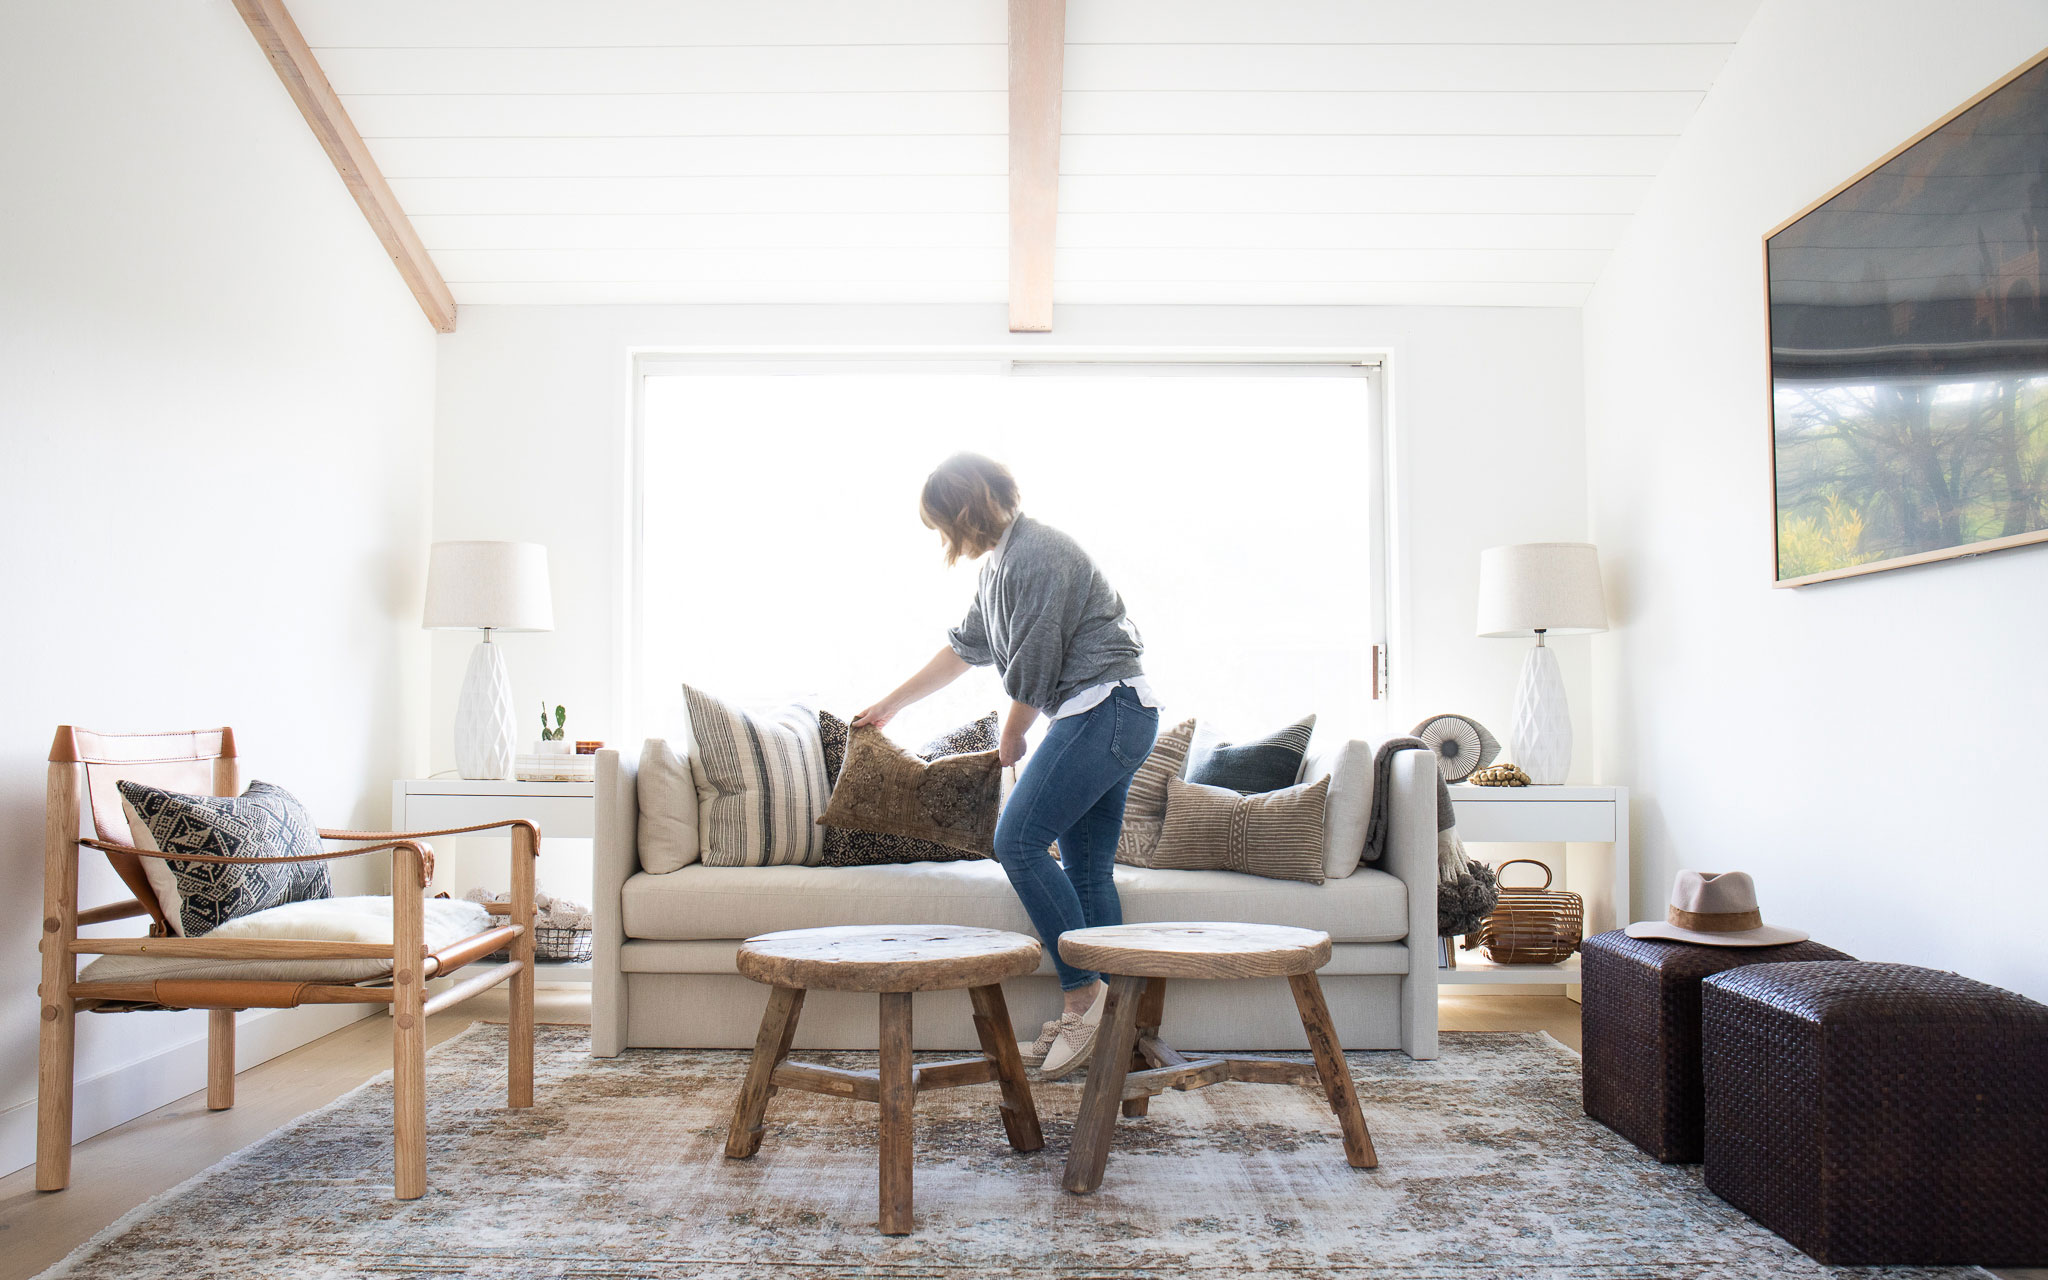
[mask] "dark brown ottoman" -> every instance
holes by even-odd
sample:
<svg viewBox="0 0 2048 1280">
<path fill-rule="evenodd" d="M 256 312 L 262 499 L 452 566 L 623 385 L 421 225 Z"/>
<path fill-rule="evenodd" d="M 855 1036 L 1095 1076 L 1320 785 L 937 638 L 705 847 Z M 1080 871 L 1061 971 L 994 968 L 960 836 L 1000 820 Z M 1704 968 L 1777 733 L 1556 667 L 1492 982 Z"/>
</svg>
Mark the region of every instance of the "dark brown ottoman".
<svg viewBox="0 0 2048 1280">
<path fill-rule="evenodd" d="M 1841 952 L 1811 941 L 1774 947 L 1717 947 L 1631 937 L 1617 930 L 1588 939 L 1581 946 L 1583 1065 L 1583 1104 L 1586 1114 L 1615 1130 L 1653 1158 L 1666 1163 L 1697 1162 L 1703 1158 L 1703 1109 L 1701 1074 L 1701 979 L 1743 965 L 1788 961 L 1854 959 Z"/>
<path fill-rule="evenodd" d="M 1936 1265 L 2031 1266 L 2048 1264 L 2048 1005 L 1952 974 L 1896 964 L 1805 963 L 1745 967 L 1708 978 L 1703 985 L 1707 1127 L 1704 1177 L 1708 1188 L 1823 1263 L 1838 1265 Z"/>
</svg>

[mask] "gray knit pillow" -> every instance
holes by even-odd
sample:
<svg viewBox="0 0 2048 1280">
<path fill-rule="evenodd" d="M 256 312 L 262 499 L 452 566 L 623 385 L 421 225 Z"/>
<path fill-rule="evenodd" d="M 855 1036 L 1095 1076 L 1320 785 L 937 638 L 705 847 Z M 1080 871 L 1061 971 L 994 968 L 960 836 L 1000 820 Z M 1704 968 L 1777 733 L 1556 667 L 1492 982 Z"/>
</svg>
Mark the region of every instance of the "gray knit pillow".
<svg viewBox="0 0 2048 1280">
<path fill-rule="evenodd" d="M 1166 781 L 1167 809 L 1164 827 L 1150 864 L 1154 868 L 1227 870 L 1321 885 L 1324 881 L 1323 830 L 1329 779 L 1246 797 L 1224 788 L 1199 785 L 1170 776 Z"/>
</svg>

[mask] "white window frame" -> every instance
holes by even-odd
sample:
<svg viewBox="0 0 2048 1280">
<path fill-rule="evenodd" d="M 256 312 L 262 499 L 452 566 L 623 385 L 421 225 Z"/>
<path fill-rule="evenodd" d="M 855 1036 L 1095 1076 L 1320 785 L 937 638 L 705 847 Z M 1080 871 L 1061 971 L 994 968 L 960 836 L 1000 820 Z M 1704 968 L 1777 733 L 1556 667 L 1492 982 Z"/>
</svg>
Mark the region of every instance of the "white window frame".
<svg viewBox="0 0 2048 1280">
<path fill-rule="evenodd" d="M 782 369 L 798 375 L 831 370 L 1032 376 L 1035 371 L 1129 376 L 1140 365 L 1152 376 L 1197 376 L 1255 371 L 1271 376 L 1356 376 L 1367 380 L 1372 407 L 1366 426 L 1378 471 L 1369 498 L 1366 579 L 1373 634 L 1365 648 L 1379 670 L 1367 672 L 1367 689 L 1377 691 L 1370 710 L 1382 718 L 1381 732 L 1399 731 L 1384 721 L 1406 634 L 1406 489 L 1389 389 L 1391 356 L 1384 350 L 1352 348 L 1088 347 L 980 347 L 708 346 L 630 349 L 620 554 L 614 565 L 613 723 L 623 726 L 621 749 L 643 737 L 649 691 L 645 689 L 641 639 L 645 557 L 645 385 L 648 377 L 703 376 Z"/>
</svg>

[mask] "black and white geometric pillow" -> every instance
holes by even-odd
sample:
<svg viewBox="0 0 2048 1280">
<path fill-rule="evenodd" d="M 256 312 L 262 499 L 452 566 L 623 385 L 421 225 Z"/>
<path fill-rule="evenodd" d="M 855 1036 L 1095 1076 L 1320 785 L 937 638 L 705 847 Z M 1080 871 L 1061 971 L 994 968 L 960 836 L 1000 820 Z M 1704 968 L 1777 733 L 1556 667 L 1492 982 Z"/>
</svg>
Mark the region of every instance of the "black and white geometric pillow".
<svg viewBox="0 0 2048 1280">
<path fill-rule="evenodd" d="M 984 855 L 915 837 L 848 830 L 836 827 L 825 827 L 823 863 L 828 866 L 855 866 L 980 859 Z M 993 713 L 941 734 L 919 748 L 915 754 L 928 762 L 942 757 L 997 749 L 1000 739 L 999 719 Z M 818 712 L 824 756 L 830 783 L 835 786 L 845 753 L 849 731 L 845 722 L 828 712 Z"/>
<path fill-rule="evenodd" d="M 281 858 L 321 853 L 324 849 L 310 814 L 287 790 L 261 781 L 252 782 L 241 797 L 218 797 L 181 794 L 126 781 L 119 782 L 133 842 L 138 848 L 231 857 Z M 325 862 L 277 862 L 273 864 L 215 863 L 143 858 L 144 870 L 177 936 L 200 937 L 229 920 L 286 903 L 332 896 L 330 878 Z"/>
</svg>

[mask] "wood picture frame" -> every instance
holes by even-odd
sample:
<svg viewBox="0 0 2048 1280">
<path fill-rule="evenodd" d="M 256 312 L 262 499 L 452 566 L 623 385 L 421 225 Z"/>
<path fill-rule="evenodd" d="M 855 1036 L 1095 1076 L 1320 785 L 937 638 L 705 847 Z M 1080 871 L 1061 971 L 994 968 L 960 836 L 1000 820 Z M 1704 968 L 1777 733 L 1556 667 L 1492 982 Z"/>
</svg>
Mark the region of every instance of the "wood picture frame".
<svg viewBox="0 0 2048 1280">
<path fill-rule="evenodd" d="M 2048 50 L 2044 50 L 1766 232 L 1761 242 L 1767 310 L 1767 391 L 1772 449 L 1774 586 L 1791 587 L 2048 542 Z"/>
</svg>

